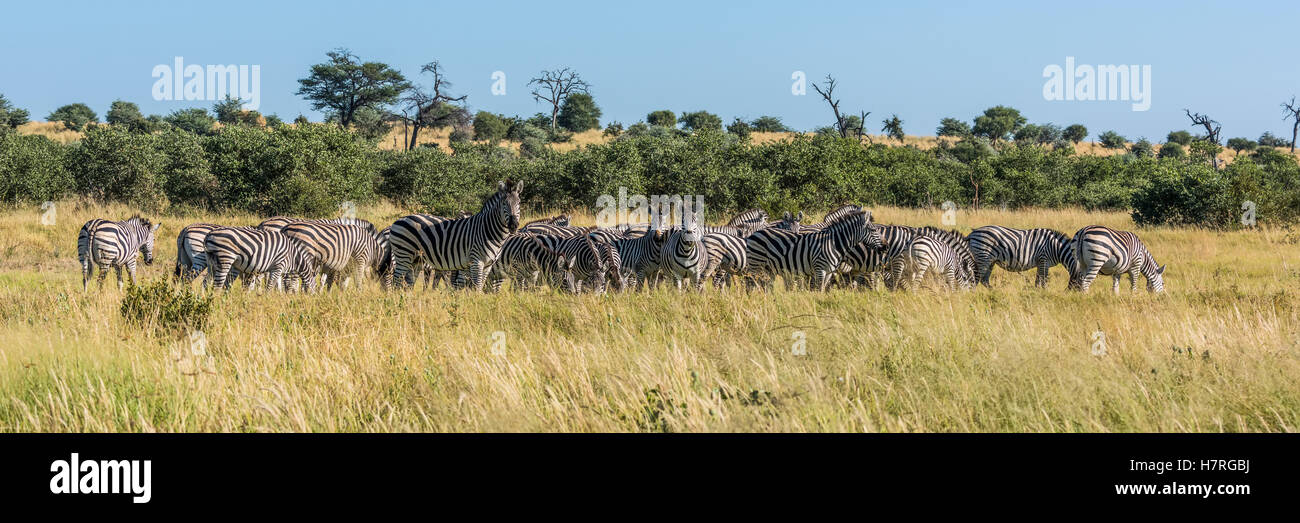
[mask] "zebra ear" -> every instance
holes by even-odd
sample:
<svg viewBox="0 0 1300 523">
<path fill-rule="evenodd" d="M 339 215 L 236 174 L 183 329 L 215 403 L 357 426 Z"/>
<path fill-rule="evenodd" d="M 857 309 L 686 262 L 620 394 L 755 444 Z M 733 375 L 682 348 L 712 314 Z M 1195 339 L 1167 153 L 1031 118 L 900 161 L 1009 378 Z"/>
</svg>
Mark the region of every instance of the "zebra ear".
<svg viewBox="0 0 1300 523">
<path fill-rule="evenodd" d="M 513 185 L 511 189 L 512 192 L 517 193 L 515 194 L 520 193 L 522 189 L 523 183 L 522 181 L 518 181 L 513 184 Z"/>
<path fill-rule="evenodd" d="M 506 188 L 506 182 L 504 181 L 499 181 L 498 185 L 498 189 L 499 191 L 507 189 Z"/>
<path fill-rule="evenodd" d="M 804 215 L 803 211 L 800 211 L 797 216 L 797 220 L 799 221 L 803 221 Z"/>
<path fill-rule="evenodd" d="M 1165 270 L 1166 266 L 1162 265 L 1157 268 L 1156 274 L 1162 275 Z"/>
<path fill-rule="evenodd" d="M 151 232 L 156 233 L 161 226 L 161 223 L 157 223 L 155 224 L 154 224 L 151 230 Z"/>
</svg>

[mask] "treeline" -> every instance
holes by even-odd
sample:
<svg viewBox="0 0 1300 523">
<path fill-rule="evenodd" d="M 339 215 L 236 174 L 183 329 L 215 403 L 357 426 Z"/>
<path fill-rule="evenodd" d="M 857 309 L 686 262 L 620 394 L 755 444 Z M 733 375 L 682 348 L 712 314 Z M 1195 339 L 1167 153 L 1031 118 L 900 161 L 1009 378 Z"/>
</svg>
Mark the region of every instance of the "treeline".
<svg viewBox="0 0 1300 523">
<path fill-rule="evenodd" d="M 703 194 L 709 213 L 716 216 L 757 206 L 772 211 L 825 209 L 843 201 L 911 207 L 937 206 L 948 200 L 962 207 L 1082 207 L 1090 209 L 1131 210 L 1138 223 L 1230 227 L 1239 222 L 1244 202 L 1253 202 L 1260 223 L 1286 223 L 1300 220 L 1300 167 L 1292 155 L 1262 147 L 1219 170 L 1200 159 L 1127 154 L 1104 157 L 1072 154 L 1071 148 L 1010 141 L 996 147 L 971 139 L 928 149 L 869 145 L 825 133 L 758 145 L 738 135 L 706 128 L 691 132 L 623 133 L 614 140 L 561 153 L 547 148 L 522 156 L 500 146 L 455 141 L 451 152 L 432 147 L 392 152 L 336 125 L 301 123 L 271 127 L 235 125 L 202 135 L 175 128 L 153 133 L 134 132 L 117 125 L 90 125 L 81 141 L 63 146 L 44 137 L 0 131 L 0 202 L 26 206 L 76 195 L 128 204 L 151 213 L 170 209 L 239 210 L 269 215 L 329 216 L 344 202 L 367 203 L 384 197 L 410 209 L 445 214 L 461 209 L 476 209 L 498 180 L 512 177 L 525 181 L 524 204 L 534 212 L 592 207 L 601 194 L 617 195 L 621 186 L 631 194 Z"/>
</svg>

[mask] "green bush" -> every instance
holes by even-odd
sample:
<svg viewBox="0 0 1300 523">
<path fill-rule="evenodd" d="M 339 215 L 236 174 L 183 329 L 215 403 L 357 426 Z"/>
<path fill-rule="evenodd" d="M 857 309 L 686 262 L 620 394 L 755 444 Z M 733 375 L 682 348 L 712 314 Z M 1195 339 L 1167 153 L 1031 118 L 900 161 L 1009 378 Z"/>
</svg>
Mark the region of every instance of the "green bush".
<svg viewBox="0 0 1300 523">
<path fill-rule="evenodd" d="M 68 149 L 43 136 L 12 133 L 0 133 L 0 202 L 15 203 L 37 203 L 56 200 L 69 194 L 74 187 L 74 180 L 65 167 L 64 155 Z"/>
<path fill-rule="evenodd" d="M 1234 222 L 1240 201 L 1234 201 L 1228 190 L 1227 176 L 1205 164 L 1165 160 L 1157 163 L 1147 184 L 1137 190 L 1132 198 L 1132 217 L 1137 225 L 1186 225 L 1212 227 L 1223 227 Z"/>
<path fill-rule="evenodd" d="M 121 201 L 146 210 L 155 211 L 166 207 L 167 200 L 163 187 L 165 181 L 163 171 L 166 159 L 159 149 L 157 137 L 147 134 L 132 133 L 125 129 L 111 126 L 96 126 L 87 130 L 82 140 L 66 155 L 68 168 L 72 175 L 78 192 L 102 201 Z"/>
<path fill-rule="evenodd" d="M 188 286 L 174 286 L 165 279 L 158 279 L 150 284 L 128 287 L 118 310 L 127 323 L 134 326 L 153 330 L 167 335 L 182 336 L 205 328 L 214 304 L 215 294 L 205 294 L 194 291 Z"/>
<path fill-rule="evenodd" d="M 494 142 L 504 139 L 509 128 L 507 121 L 498 115 L 484 111 L 479 111 L 474 117 L 473 122 L 474 140 L 480 140 Z"/>
<path fill-rule="evenodd" d="M 84 103 L 76 103 L 62 106 L 51 113 L 47 116 L 47 121 L 56 122 L 62 122 L 69 129 L 75 131 L 81 131 L 90 123 L 98 122 L 98 115 Z"/>
<path fill-rule="evenodd" d="M 557 116 L 557 126 L 567 130 L 576 133 L 599 128 L 599 119 L 602 113 L 590 95 L 585 93 L 574 93 L 566 97 Z"/>
<path fill-rule="evenodd" d="M 669 110 L 658 110 L 648 114 L 646 118 L 646 122 L 653 126 L 672 127 L 676 126 L 677 121 L 675 113 Z"/>
</svg>

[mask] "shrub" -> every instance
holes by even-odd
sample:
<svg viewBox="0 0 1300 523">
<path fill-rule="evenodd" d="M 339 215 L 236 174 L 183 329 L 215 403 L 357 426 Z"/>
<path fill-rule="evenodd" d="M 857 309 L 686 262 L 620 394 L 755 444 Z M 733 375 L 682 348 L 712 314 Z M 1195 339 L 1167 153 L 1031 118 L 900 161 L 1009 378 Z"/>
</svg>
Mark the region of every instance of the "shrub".
<svg viewBox="0 0 1300 523">
<path fill-rule="evenodd" d="M 80 131 L 90 123 L 98 122 L 98 115 L 84 103 L 75 103 L 60 107 L 47 116 L 47 120 L 52 122 L 56 121 L 61 122 L 69 129 L 75 131 Z"/>
<path fill-rule="evenodd" d="M 1290 142 L 1283 138 L 1275 136 L 1270 132 L 1266 131 L 1258 138 L 1258 145 L 1266 147 L 1289 147 Z"/>
<path fill-rule="evenodd" d="M 1137 190 L 1132 197 L 1132 217 L 1137 225 L 1188 225 L 1210 227 L 1222 227 L 1233 222 L 1239 202 L 1234 202 L 1228 193 L 1226 179 L 1220 172 L 1204 164 L 1167 161 L 1160 161 L 1152 171 L 1150 182 Z"/>
<path fill-rule="evenodd" d="M 722 120 L 718 115 L 704 111 L 697 111 L 695 112 L 683 112 L 680 119 L 683 124 L 684 129 L 693 131 L 704 130 L 722 130 Z"/>
<path fill-rule="evenodd" d="M 971 133 L 971 128 L 969 124 L 964 121 L 954 118 L 943 118 L 939 126 L 936 130 L 936 136 L 964 137 Z"/>
<path fill-rule="evenodd" d="M 1113 130 L 1102 133 L 1097 137 L 1101 146 L 1107 149 L 1124 149 L 1127 145 L 1127 139 Z"/>
<path fill-rule="evenodd" d="M 56 200 L 65 196 L 74 188 L 74 181 L 64 166 L 64 159 L 67 149 L 43 136 L 12 133 L 0 133 L 0 203 L 36 203 Z"/>
<path fill-rule="evenodd" d="M 202 135 L 209 135 L 214 134 L 214 126 L 217 120 L 209 115 L 206 110 L 199 108 L 192 108 L 190 109 L 178 110 L 168 115 L 164 119 L 168 124 L 189 132 Z"/>
<path fill-rule="evenodd" d="M 106 122 L 112 125 L 120 126 L 128 130 L 135 132 L 148 132 L 152 130 L 151 124 L 142 114 L 136 104 L 121 100 L 117 100 L 112 103 L 110 108 L 106 115 Z"/>
<path fill-rule="evenodd" d="M 1193 138 L 1190 132 L 1186 131 L 1171 131 L 1167 136 L 1166 143 L 1175 143 L 1184 146 L 1188 146 L 1191 142 Z"/>
<path fill-rule="evenodd" d="M 1071 142 L 1077 144 L 1086 138 L 1088 134 L 1088 131 L 1086 127 L 1080 124 L 1072 124 L 1064 129 L 1062 133 L 1062 138 Z"/>
<path fill-rule="evenodd" d="M 735 135 L 743 139 L 748 138 L 753 130 L 752 126 L 741 118 L 736 117 L 731 124 L 727 126 L 727 132 Z"/>
<path fill-rule="evenodd" d="M 604 130 L 603 136 L 608 137 L 617 137 L 624 132 L 624 126 L 619 122 L 615 121 L 608 124 Z"/>
<path fill-rule="evenodd" d="M 779 117 L 771 116 L 761 116 L 750 123 L 754 131 L 763 132 L 793 132 L 793 130 L 786 126 Z"/>
<path fill-rule="evenodd" d="M 985 110 L 983 115 L 976 117 L 972 131 L 973 135 L 986 137 L 993 142 L 1001 141 L 1027 123 L 1027 119 L 1022 116 L 1019 111 L 1013 108 L 999 105 Z"/>
<path fill-rule="evenodd" d="M 0 93 L 0 130 L 9 129 L 14 129 L 28 122 L 29 114 L 27 110 L 21 109 L 16 107 Z"/>
<path fill-rule="evenodd" d="M 131 325 L 156 331 L 173 336 L 184 336 L 195 330 L 201 330 L 205 328 L 215 300 L 215 294 L 202 294 L 194 291 L 188 286 L 173 286 L 165 279 L 159 279 L 150 284 L 129 287 L 126 291 L 119 309 L 121 316 Z"/>
<path fill-rule="evenodd" d="M 166 207 L 167 202 L 163 187 L 163 170 L 165 158 L 158 149 L 157 138 L 152 135 L 132 133 L 124 129 L 108 126 L 96 126 L 87 130 L 83 140 L 67 155 L 68 169 L 72 175 L 78 192 L 102 201 L 120 201 L 148 210 L 158 210 Z"/>
<path fill-rule="evenodd" d="M 483 141 L 496 142 L 506 137 L 509 126 L 506 120 L 498 115 L 484 111 L 480 111 L 474 116 L 473 123 L 474 139 Z"/>
<path fill-rule="evenodd" d="M 601 115 L 601 110 L 595 103 L 593 98 L 587 93 L 573 93 L 566 97 L 557 116 L 557 123 L 559 127 L 576 133 L 599 128 L 599 119 Z"/>
<path fill-rule="evenodd" d="M 1135 156 L 1139 158 L 1146 158 L 1155 156 L 1154 146 L 1146 138 L 1141 138 L 1130 147 L 1130 152 Z"/>
<path fill-rule="evenodd" d="M 1246 138 L 1238 137 L 1236 138 L 1232 138 L 1227 141 L 1227 146 L 1238 153 L 1254 150 L 1259 145 L 1255 142 Z"/>
<path fill-rule="evenodd" d="M 1164 143 L 1159 150 L 1158 157 L 1162 159 L 1167 158 L 1174 158 L 1179 159 L 1186 158 L 1187 154 L 1186 152 L 1180 144 L 1173 142 Z"/>
<path fill-rule="evenodd" d="M 677 120 L 675 114 L 669 110 L 660 110 L 649 113 L 646 118 L 646 122 L 653 126 L 671 127 L 675 127 Z"/>
</svg>

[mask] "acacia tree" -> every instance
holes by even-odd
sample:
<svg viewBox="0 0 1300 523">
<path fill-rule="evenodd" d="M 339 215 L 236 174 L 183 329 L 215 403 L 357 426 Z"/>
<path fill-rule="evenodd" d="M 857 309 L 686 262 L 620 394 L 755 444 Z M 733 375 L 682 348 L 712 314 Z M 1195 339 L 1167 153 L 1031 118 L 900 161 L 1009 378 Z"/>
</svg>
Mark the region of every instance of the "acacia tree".
<svg viewBox="0 0 1300 523">
<path fill-rule="evenodd" d="M 829 73 L 826 77 L 826 89 L 824 90 L 814 82 L 813 86 L 815 90 L 831 107 L 835 120 L 835 128 L 842 138 L 847 138 L 849 131 L 846 125 L 845 117 L 841 114 L 839 108 L 840 100 L 834 98 L 834 91 L 837 82 Z"/>
<path fill-rule="evenodd" d="M 416 147 L 419 133 L 422 128 L 436 128 L 448 126 L 462 127 L 468 124 L 470 117 L 467 109 L 452 102 L 463 102 L 467 95 L 456 97 L 446 92 L 452 85 L 444 76 L 444 70 L 436 60 L 423 65 L 420 73 L 432 76 L 432 88 L 427 91 L 414 86 L 403 99 L 405 106 L 401 117 L 405 123 L 410 124 L 411 130 L 406 146 L 407 151 Z"/>
<path fill-rule="evenodd" d="M 882 121 L 883 125 L 882 132 L 891 137 L 898 140 L 900 145 L 903 145 L 905 136 L 903 128 L 903 121 L 895 114 L 888 119 Z"/>
<path fill-rule="evenodd" d="M 1300 133 L 1300 107 L 1296 103 L 1294 95 L 1290 102 L 1281 104 L 1285 112 L 1284 121 L 1288 119 L 1293 120 L 1293 136 L 1290 145 L 1290 151 L 1294 153 L 1298 133 Z"/>
<path fill-rule="evenodd" d="M 570 94 L 578 93 L 589 94 L 589 84 L 580 78 L 579 74 L 567 67 L 558 70 L 541 71 L 540 76 L 530 80 L 528 85 L 535 86 L 532 92 L 535 101 L 546 101 L 552 105 L 551 118 L 551 131 L 556 130 L 557 120 L 561 107 Z"/>
<path fill-rule="evenodd" d="M 352 124 L 357 111 L 364 107 L 380 110 L 385 106 L 396 102 L 404 91 L 410 88 L 410 84 L 400 72 L 384 63 L 376 62 L 363 62 L 346 48 L 340 48 L 327 53 L 329 61 L 313 65 L 308 76 L 298 80 L 301 88 L 295 93 L 311 101 L 313 110 L 327 110 L 333 113 L 338 124 L 345 129 Z"/>
<path fill-rule="evenodd" d="M 1192 113 L 1186 108 L 1185 112 L 1194 125 L 1202 126 L 1206 131 L 1206 135 L 1195 138 L 1197 142 L 1192 144 L 1192 150 L 1201 152 L 1206 155 L 1208 161 L 1211 166 L 1218 167 L 1217 156 L 1220 149 L 1220 135 L 1221 127 L 1218 122 L 1213 120 L 1207 115 L 1203 115 L 1199 113 Z"/>
</svg>

